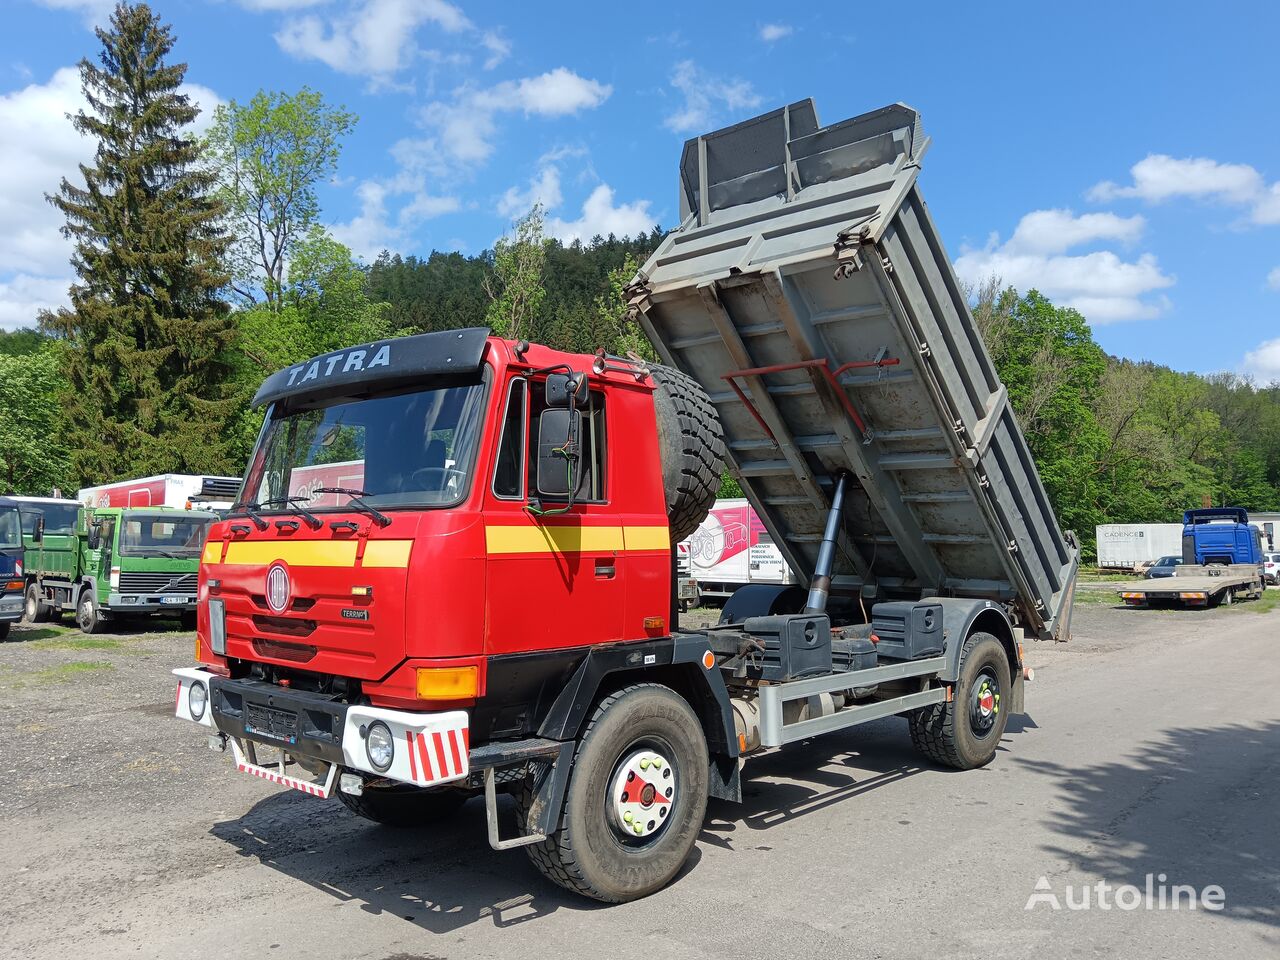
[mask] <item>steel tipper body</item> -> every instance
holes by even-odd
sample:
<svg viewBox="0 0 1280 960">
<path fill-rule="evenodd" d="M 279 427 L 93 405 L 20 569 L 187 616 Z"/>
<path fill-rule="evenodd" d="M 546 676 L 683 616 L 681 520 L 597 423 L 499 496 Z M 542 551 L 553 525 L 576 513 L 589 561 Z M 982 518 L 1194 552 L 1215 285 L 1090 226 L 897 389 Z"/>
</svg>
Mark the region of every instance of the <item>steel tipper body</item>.
<svg viewBox="0 0 1280 960">
<path fill-rule="evenodd" d="M 48 515 L 32 528 L 26 553 L 25 574 L 28 581 L 26 615 L 33 622 L 66 612 L 74 612 L 79 626 L 86 633 L 98 632 L 112 617 L 155 615 L 176 616 L 194 628 L 198 562 L 212 513 L 156 507 L 152 508 L 78 508 L 70 533 L 50 532 Z"/>
<path fill-rule="evenodd" d="M 900 104 L 821 128 L 812 99 L 804 101 L 686 143 L 680 171 L 681 227 L 666 238 L 630 287 L 630 302 L 664 360 L 708 386 L 724 427 L 731 470 L 793 570 L 810 579 L 817 562 L 835 475 L 844 470 L 855 478 L 843 516 L 831 596 L 857 603 L 934 596 L 984 598 L 1005 608 L 1016 627 L 1037 638 L 1066 637 L 1078 556 L 1072 537 L 1062 535 L 1022 434 L 916 184 L 929 142 L 916 111 Z"/>
<path fill-rule="evenodd" d="M 644 897 L 676 877 L 699 834 L 708 797 L 740 800 L 742 757 L 884 716 L 905 715 L 919 751 L 952 768 L 980 767 L 994 757 L 1009 714 L 1023 707 L 1023 637 L 1065 636 L 1076 551 L 1059 532 L 1022 439 L 932 232 L 903 248 L 896 223 L 917 207 L 913 171 L 922 150 L 915 114 L 898 107 L 824 133 L 801 107 L 763 117 L 744 142 L 712 134 L 686 147 L 687 218 L 632 289 L 633 304 L 671 366 L 564 353 L 467 329 L 372 343 L 321 356 L 273 375 L 257 394 L 266 420 L 233 513 L 213 526 L 201 561 L 197 666 L 178 670 L 177 715 L 200 724 L 241 771 L 344 803 L 362 816 L 393 825 L 436 821 L 472 793 L 484 793 L 492 847 L 524 846 L 546 877 L 604 902 Z M 715 500 L 728 435 L 732 469 L 806 585 L 751 585 L 731 597 L 719 627 L 676 632 L 673 546 L 694 532 Z M 933 267 L 920 266 L 909 314 L 891 278 L 927 252 Z M 497 794 L 517 795 L 517 824 L 499 831 Z"/>
<path fill-rule="evenodd" d="M 24 573 L 24 550 L 18 502 L 6 497 L 0 497 L 0 640 L 8 636 L 11 624 L 17 622 L 23 614 L 24 594 L 26 585 Z"/>
</svg>

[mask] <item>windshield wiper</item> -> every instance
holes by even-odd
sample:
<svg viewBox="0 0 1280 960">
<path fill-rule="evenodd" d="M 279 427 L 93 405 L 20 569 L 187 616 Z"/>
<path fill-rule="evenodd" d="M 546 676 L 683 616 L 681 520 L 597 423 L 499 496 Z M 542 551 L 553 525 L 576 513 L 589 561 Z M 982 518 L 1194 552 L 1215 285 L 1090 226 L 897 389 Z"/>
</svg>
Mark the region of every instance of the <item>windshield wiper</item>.
<svg viewBox="0 0 1280 960">
<path fill-rule="evenodd" d="M 269 525 L 265 519 L 257 512 L 264 505 L 254 502 L 248 502 L 240 505 L 238 509 L 227 515 L 228 519 L 242 515 L 248 516 L 259 530 L 263 530 L 267 529 Z"/>
<path fill-rule="evenodd" d="M 323 524 L 320 518 L 311 513 L 301 506 L 296 505 L 309 502 L 311 497 L 285 496 L 262 501 L 254 506 L 267 507 L 281 505 L 287 506 L 289 510 L 301 516 L 311 529 L 319 529 Z"/>
<path fill-rule="evenodd" d="M 319 487 L 314 490 L 315 493 L 323 493 L 345 495 L 350 498 L 349 505 L 354 507 L 359 511 L 368 515 L 378 524 L 385 527 L 391 523 L 391 518 L 377 510 L 361 498 L 371 495 L 366 491 L 344 487 Z"/>
</svg>

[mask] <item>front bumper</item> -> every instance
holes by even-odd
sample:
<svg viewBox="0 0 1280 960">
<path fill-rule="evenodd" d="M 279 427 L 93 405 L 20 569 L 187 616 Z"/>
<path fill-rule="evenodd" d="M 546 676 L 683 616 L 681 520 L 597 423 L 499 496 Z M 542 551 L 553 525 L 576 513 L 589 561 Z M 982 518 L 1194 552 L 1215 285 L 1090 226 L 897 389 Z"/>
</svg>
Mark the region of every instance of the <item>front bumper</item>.
<svg viewBox="0 0 1280 960">
<path fill-rule="evenodd" d="M 17 622 L 23 614 L 24 596 L 20 593 L 0 596 L 0 622 Z"/>
<path fill-rule="evenodd" d="M 173 670 L 178 680 L 174 714 L 230 738 L 238 770 L 320 796 L 329 796 L 336 770 L 345 768 L 423 788 L 465 779 L 469 773 L 469 717 L 465 711 L 419 713 L 341 703 L 315 693 L 296 691 L 260 681 L 226 679 L 199 667 Z M 324 787 L 255 764 L 254 744 L 273 745 L 288 755 L 329 763 Z M 371 762 L 364 746 L 369 724 L 379 720 L 390 729 L 396 748 L 389 769 L 379 771 Z M 195 683 L 203 683 L 209 695 L 203 715 L 198 719 L 191 712 L 190 690 Z M 263 722 L 266 716 L 293 723 Z"/>
<path fill-rule="evenodd" d="M 190 612 L 196 610 L 196 597 L 191 595 L 131 594 L 111 593 L 108 597 L 106 608 L 115 612 L 126 613 L 176 613 Z"/>
</svg>

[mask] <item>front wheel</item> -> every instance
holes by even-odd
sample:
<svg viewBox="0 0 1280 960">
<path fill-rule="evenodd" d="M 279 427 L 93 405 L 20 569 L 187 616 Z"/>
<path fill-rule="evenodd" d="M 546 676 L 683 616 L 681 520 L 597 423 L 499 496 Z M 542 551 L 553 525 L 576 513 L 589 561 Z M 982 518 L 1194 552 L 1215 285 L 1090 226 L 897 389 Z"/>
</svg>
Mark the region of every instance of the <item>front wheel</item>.
<svg viewBox="0 0 1280 960">
<path fill-rule="evenodd" d="M 645 897 L 669 884 L 687 860 L 703 823 L 708 797 L 708 749 L 699 721 L 687 702 L 666 686 L 649 683 L 632 685 L 605 698 L 596 709 L 578 743 L 568 787 L 557 830 L 543 842 L 527 847 L 530 858 L 543 875 L 565 888 L 602 902 L 618 903 Z"/>
<path fill-rule="evenodd" d="M 993 758 L 1007 724 L 1007 712 L 1002 703 L 1004 692 L 1011 689 L 1009 662 L 1002 644 L 993 635 L 977 632 L 969 637 L 962 650 L 960 672 L 951 701 L 920 708 L 908 715 L 912 743 L 918 751 L 935 762 L 958 769 L 971 769 L 983 766 Z"/>
<path fill-rule="evenodd" d="M 36 584 L 28 584 L 24 599 L 24 608 L 23 617 L 24 621 L 30 624 L 38 623 L 47 621 L 49 617 L 50 607 L 44 603 L 40 597 L 39 590 Z"/>
<path fill-rule="evenodd" d="M 95 634 L 102 630 L 105 622 L 92 588 L 82 591 L 77 607 L 76 621 L 81 631 L 86 634 Z"/>
</svg>

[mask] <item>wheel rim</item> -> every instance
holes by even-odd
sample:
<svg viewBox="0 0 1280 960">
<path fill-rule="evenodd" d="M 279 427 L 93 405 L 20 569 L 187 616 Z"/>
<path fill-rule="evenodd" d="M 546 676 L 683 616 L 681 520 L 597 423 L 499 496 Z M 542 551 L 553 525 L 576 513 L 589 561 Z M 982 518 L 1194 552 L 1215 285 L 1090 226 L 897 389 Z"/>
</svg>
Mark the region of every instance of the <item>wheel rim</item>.
<svg viewBox="0 0 1280 960">
<path fill-rule="evenodd" d="M 34 622 L 37 612 L 38 606 L 34 594 L 29 592 L 26 597 L 25 602 L 25 615 L 28 622 Z"/>
<path fill-rule="evenodd" d="M 1000 711 L 1001 692 L 999 681 L 993 669 L 988 666 L 980 672 L 972 687 L 969 700 L 969 715 L 971 730 L 980 739 L 989 736 L 997 725 Z"/>
<path fill-rule="evenodd" d="M 606 803 L 609 822 L 617 837 L 629 846 L 641 846 L 656 842 L 672 819 L 679 796 L 679 770 L 672 758 L 673 753 L 664 743 L 635 744 L 625 752 L 611 775 Z"/>
<path fill-rule="evenodd" d="M 87 628 L 92 623 L 92 602 L 87 596 L 81 599 L 78 611 L 78 619 L 80 626 Z"/>
</svg>

